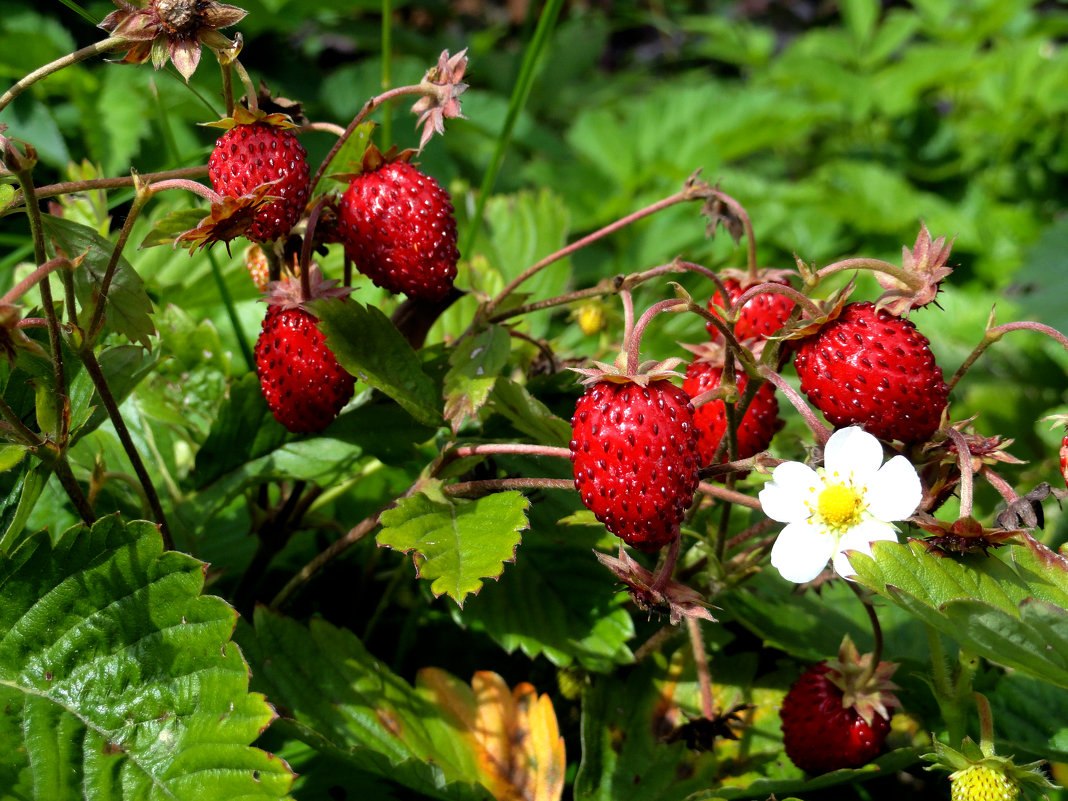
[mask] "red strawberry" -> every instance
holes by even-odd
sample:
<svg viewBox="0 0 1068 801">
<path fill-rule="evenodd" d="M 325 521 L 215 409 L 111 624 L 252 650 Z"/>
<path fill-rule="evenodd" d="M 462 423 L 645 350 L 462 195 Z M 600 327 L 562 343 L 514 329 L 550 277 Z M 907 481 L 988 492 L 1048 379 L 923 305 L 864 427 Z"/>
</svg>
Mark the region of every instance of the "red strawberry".
<svg viewBox="0 0 1068 801">
<path fill-rule="evenodd" d="M 1068 433 L 1063 437 L 1059 453 L 1059 459 L 1061 472 L 1067 488 L 1068 486 Z"/>
<path fill-rule="evenodd" d="M 302 307 L 299 280 L 288 279 L 273 284 L 268 299 L 269 306 L 255 349 L 258 374 L 265 399 L 275 418 L 290 431 L 298 433 L 319 432 L 329 425 L 352 396 L 355 378 L 341 367 L 328 347 L 313 315 Z M 335 288 L 332 281 L 323 282 L 317 268 L 313 267 L 310 276 L 312 283 L 312 297 L 343 296 L 349 291 L 345 288 Z"/>
<path fill-rule="evenodd" d="M 839 316 L 822 325 L 816 333 L 799 340 L 794 364 L 799 376 L 801 389 L 834 426 L 860 425 L 877 438 L 911 443 L 925 440 L 937 429 L 948 400 L 948 387 L 930 349 L 929 341 L 908 321 L 876 308 L 871 302 L 846 304 Z"/>
<path fill-rule="evenodd" d="M 766 450 L 775 434 L 783 425 L 774 386 L 765 382 L 755 394 L 739 423 L 737 433 L 737 458 L 744 459 Z M 726 404 L 721 400 L 712 400 L 697 407 L 694 416 L 701 465 L 710 465 L 727 427 Z M 688 365 L 682 388 L 692 399 L 719 386 L 723 372 L 722 358 L 712 360 L 699 357 Z M 738 371 L 735 379 L 739 393 L 744 393 L 748 380 L 744 372 Z M 728 461 L 725 450 L 719 462 Z"/>
<path fill-rule="evenodd" d="M 665 378 L 645 376 L 638 380 L 609 376 L 590 384 L 575 406 L 570 446 L 576 487 L 583 502 L 609 530 L 629 545 L 652 552 L 674 540 L 699 483 L 697 449 L 692 410 L 688 395 Z"/>
<path fill-rule="evenodd" d="M 765 339 L 778 331 L 785 323 L 794 309 L 794 301 L 781 294 L 766 292 L 753 297 L 740 310 L 734 329 L 735 336 L 740 340 L 754 338 Z M 788 279 L 780 274 L 785 271 L 775 270 L 760 271 L 755 278 L 736 270 L 725 270 L 720 274 L 729 297 L 725 300 L 718 288 L 708 302 L 708 309 L 714 314 L 718 314 L 716 307 L 724 308 L 739 298 L 746 290 L 758 284 L 770 282 L 790 286 Z M 714 341 L 721 338 L 719 331 L 712 322 L 706 322 L 706 328 Z"/>
<path fill-rule="evenodd" d="M 375 284 L 395 293 L 404 293 L 410 297 L 434 301 L 443 299 L 451 288 L 456 275 L 459 256 L 454 211 L 449 195 L 434 179 L 424 174 L 402 157 L 390 161 L 373 147 L 364 158 L 364 171 L 352 179 L 340 202 L 339 217 L 339 234 L 347 255 Z"/>
<path fill-rule="evenodd" d="M 287 235 L 302 215 L 310 192 L 310 174 L 305 151 L 292 129 L 262 121 L 245 124 L 236 124 L 217 140 L 208 164 L 208 174 L 215 191 L 227 197 L 240 197 L 265 184 L 272 183 L 269 194 L 278 199 L 257 210 L 244 236 L 253 241 L 267 242 Z"/>
<path fill-rule="evenodd" d="M 891 691 L 896 688 L 889 679 L 898 666 L 882 661 L 874 671 L 870 670 L 871 654 L 859 656 L 848 636 L 843 642 L 838 660 L 825 661 L 811 667 L 790 687 L 780 709 L 785 751 L 795 765 L 811 775 L 864 765 L 880 753 L 889 730 L 889 708 L 900 704 Z"/>
</svg>

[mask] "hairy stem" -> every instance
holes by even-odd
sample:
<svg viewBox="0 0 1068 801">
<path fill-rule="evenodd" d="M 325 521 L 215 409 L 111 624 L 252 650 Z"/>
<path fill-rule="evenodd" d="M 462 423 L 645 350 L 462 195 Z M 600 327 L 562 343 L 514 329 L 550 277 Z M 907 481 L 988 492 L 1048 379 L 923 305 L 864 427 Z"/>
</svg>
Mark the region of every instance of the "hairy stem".
<svg viewBox="0 0 1068 801">
<path fill-rule="evenodd" d="M 624 341 L 623 345 L 627 355 L 626 370 L 632 375 L 636 373 L 640 364 L 640 345 L 645 329 L 657 314 L 676 308 L 682 305 L 689 305 L 688 301 L 677 299 L 669 299 L 656 303 L 644 312 L 635 324 L 629 335 Z"/>
<path fill-rule="evenodd" d="M 145 173 L 138 176 L 125 176 L 56 183 L 36 188 L 35 196 L 39 199 L 81 192 L 126 188 L 134 186 L 136 179 L 149 184 L 174 179 L 191 179 L 205 177 L 208 171 L 206 166 L 191 167 L 153 173 Z M 24 195 L 17 193 L 8 207 L 3 211 L 4 215 L 20 209 Z"/>
<path fill-rule="evenodd" d="M 947 435 L 953 442 L 956 447 L 958 464 L 961 476 L 960 483 L 960 517 L 971 517 L 973 510 L 973 496 L 974 478 L 971 452 L 966 440 L 961 432 L 950 426 L 946 431 Z"/>
<path fill-rule="evenodd" d="M 510 490 L 541 489 L 574 490 L 575 486 L 573 479 L 560 479 L 519 477 L 513 478 L 490 479 L 459 482 L 443 487 L 443 491 L 447 494 L 456 497 L 479 497 L 491 493 Z"/>
<path fill-rule="evenodd" d="M 100 41 L 66 55 L 29 73 L 9 88 L 0 98 L 0 110 L 4 109 L 13 100 L 39 81 L 65 68 L 76 64 L 95 56 L 113 52 L 131 45 L 130 41 L 122 37 L 109 37 Z"/>
<path fill-rule="evenodd" d="M 947 382 L 951 392 L 965 374 L 989 346 L 998 341 L 1007 333 L 1012 331 L 1025 330 L 1043 334 L 1053 339 L 1068 351 L 1068 337 L 1058 330 L 1047 325 L 1031 321 L 1020 321 L 995 326 L 989 324 L 981 341 Z M 993 320 L 993 311 L 991 317 L 991 324 Z"/>
<path fill-rule="evenodd" d="M 733 302 L 732 307 L 739 310 L 754 297 L 763 294 L 780 294 L 789 298 L 807 311 L 810 317 L 817 317 L 822 313 L 818 305 L 812 301 L 809 297 L 790 286 L 773 282 L 766 282 L 751 287 L 746 290 Z"/>
<path fill-rule="evenodd" d="M 758 499 L 725 487 L 707 482 L 700 482 L 698 488 L 699 491 L 711 497 L 719 499 L 731 504 L 735 504 L 758 510 L 762 508 Z"/>
<path fill-rule="evenodd" d="M 767 366 L 760 366 L 759 371 L 760 375 L 772 384 L 783 393 L 799 413 L 815 436 L 818 444 L 821 446 L 825 445 L 831 434 L 831 430 L 823 424 L 796 390 L 776 372 Z"/>
<path fill-rule="evenodd" d="M 134 224 L 141 210 L 150 196 L 150 192 L 138 190 L 134 199 L 115 244 L 111 251 L 96 298 L 95 307 L 87 331 L 87 341 L 91 345 L 101 333 L 104 324 L 108 293 L 110 286 L 118 267 L 122 253 L 130 237 Z"/>
<path fill-rule="evenodd" d="M 911 290 L 920 290 L 923 285 L 923 280 L 916 275 L 898 266 L 883 260 L 866 257 L 858 257 L 841 260 L 818 270 L 813 277 L 813 283 L 818 283 L 828 276 L 837 272 L 862 270 L 866 271 L 883 273 L 892 277 L 903 284 Z"/>
<path fill-rule="evenodd" d="M 702 715 L 705 719 L 712 720 L 715 715 L 715 708 L 709 664 L 699 620 L 693 617 L 687 617 L 686 622 L 692 650 L 699 687 Z"/>
<path fill-rule="evenodd" d="M 43 280 L 48 275 L 59 268 L 72 269 L 73 265 L 66 256 L 58 256 L 40 265 L 0 298 L 0 306 L 13 304 L 31 288 Z"/>
<path fill-rule="evenodd" d="M 398 97 L 410 95 L 422 95 L 426 93 L 425 87 L 421 84 L 417 84 L 393 88 L 368 100 L 336 140 L 330 150 L 320 164 L 311 181 L 310 196 L 314 196 L 316 186 L 336 154 L 368 116 L 381 104 Z"/>
</svg>

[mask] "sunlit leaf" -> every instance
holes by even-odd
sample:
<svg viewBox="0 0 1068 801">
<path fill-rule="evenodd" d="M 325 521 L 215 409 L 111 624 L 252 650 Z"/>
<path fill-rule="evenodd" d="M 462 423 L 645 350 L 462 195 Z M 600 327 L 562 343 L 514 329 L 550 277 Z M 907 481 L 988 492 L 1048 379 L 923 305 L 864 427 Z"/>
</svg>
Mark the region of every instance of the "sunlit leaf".
<svg viewBox="0 0 1068 801">
<path fill-rule="evenodd" d="M 1068 687 L 1068 572 L 1054 559 L 1042 559 L 1030 548 L 1016 544 L 988 556 L 980 554 L 959 559 L 932 555 L 921 542 L 905 544 L 881 543 L 873 547 L 874 558 L 858 554 L 851 558 L 860 582 L 914 614 L 976 654 L 1063 687 Z"/>
<path fill-rule="evenodd" d="M 255 629 L 241 640 L 253 666 L 254 686 L 265 691 L 285 712 L 293 735 L 320 751 L 345 762 L 353 770 L 372 774 L 417 792 L 420 796 L 447 801 L 482 801 L 493 797 L 479 786 L 474 753 L 461 742 L 455 729 L 436 706 L 372 655 L 352 633 L 316 619 L 307 627 L 259 607 L 255 614 Z"/>
<path fill-rule="evenodd" d="M 205 565 L 182 553 L 164 552 L 157 527 L 143 522 L 124 524 L 113 517 L 67 531 L 53 548 L 45 535 L 26 542 L 0 569 L 0 736 L 0 784 L 11 798 L 182 799 L 281 799 L 287 795 L 293 776 L 283 762 L 249 745 L 275 717 L 262 696 L 248 693 L 248 667 L 230 639 L 237 613 L 220 599 L 201 595 Z"/>
<path fill-rule="evenodd" d="M 313 302 L 309 307 L 320 320 L 320 328 L 326 336 L 328 345 L 341 365 L 357 378 L 392 398 L 420 423 L 434 426 L 441 422 L 440 401 L 434 384 L 423 370 L 416 354 L 386 316 L 376 307 L 363 305 L 351 299 Z"/>
<path fill-rule="evenodd" d="M 381 514 L 382 528 L 377 537 L 378 544 L 406 553 L 412 553 L 418 575 L 431 582 L 431 591 L 436 595 L 447 594 L 460 605 L 469 594 L 479 592 L 486 578 L 498 578 L 501 574 L 505 563 L 513 560 L 521 538 L 519 533 L 528 526 L 526 512 L 530 502 L 520 493 L 511 491 L 492 494 L 472 501 L 433 499 L 423 492 L 401 500 L 396 507 Z"/>
</svg>

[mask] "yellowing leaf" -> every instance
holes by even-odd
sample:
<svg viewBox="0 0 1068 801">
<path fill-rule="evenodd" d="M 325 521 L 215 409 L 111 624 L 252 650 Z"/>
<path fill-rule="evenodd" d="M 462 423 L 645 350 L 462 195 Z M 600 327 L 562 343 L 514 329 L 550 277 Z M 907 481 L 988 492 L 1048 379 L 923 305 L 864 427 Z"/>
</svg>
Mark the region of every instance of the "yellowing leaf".
<svg viewBox="0 0 1068 801">
<path fill-rule="evenodd" d="M 521 683 L 511 690 L 498 674 L 487 671 L 476 672 L 470 687 L 441 670 L 427 667 L 418 674 L 417 687 L 437 705 L 461 733 L 460 742 L 473 753 L 479 780 L 499 801 L 557 801 L 562 795 L 566 762 L 564 746 L 550 697 L 538 693 L 530 683 Z"/>
</svg>

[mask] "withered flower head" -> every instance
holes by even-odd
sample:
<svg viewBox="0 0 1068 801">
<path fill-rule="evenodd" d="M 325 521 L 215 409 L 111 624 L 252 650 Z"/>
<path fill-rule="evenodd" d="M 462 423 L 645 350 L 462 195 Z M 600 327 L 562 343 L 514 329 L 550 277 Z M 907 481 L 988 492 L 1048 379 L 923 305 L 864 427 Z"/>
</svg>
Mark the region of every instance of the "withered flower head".
<svg viewBox="0 0 1068 801">
<path fill-rule="evenodd" d="M 939 520 L 929 515 L 920 513 L 913 518 L 917 525 L 931 535 L 923 541 L 929 552 L 944 555 L 982 553 L 986 556 L 990 548 L 997 548 L 1024 533 L 1021 529 L 988 528 L 972 517 L 968 516 L 952 521 Z"/>
<path fill-rule="evenodd" d="M 436 66 L 427 71 L 421 85 L 426 92 L 412 107 L 411 111 L 419 116 L 415 127 L 423 126 L 419 148 L 423 148 L 435 132 L 439 134 L 444 134 L 444 119 L 449 118 L 463 118 L 459 97 L 469 86 L 462 81 L 468 62 L 465 49 L 450 57 L 449 50 L 443 51 Z"/>
<path fill-rule="evenodd" d="M 875 277 L 885 291 L 876 304 L 878 308 L 882 308 L 898 316 L 907 316 L 910 311 L 934 302 L 941 284 L 954 270 L 947 265 L 953 242 L 947 242 L 945 237 L 932 238 L 926 225 L 922 225 L 912 250 L 907 247 L 902 248 L 902 269 L 913 277 L 915 285 L 911 287 L 891 276 L 876 272 Z"/>
<path fill-rule="evenodd" d="M 235 47 L 234 43 L 217 30 L 237 24 L 247 13 L 244 9 L 210 0 L 149 0 L 146 5 L 136 5 L 126 0 L 113 0 L 119 9 L 112 12 L 98 25 L 113 36 L 129 40 L 131 46 L 122 59 L 124 63 L 140 64 L 151 58 L 154 68 L 160 69 L 170 60 L 186 81 L 193 75 L 200 60 L 200 46 L 203 45 L 217 51 L 226 51 Z"/>
<path fill-rule="evenodd" d="M 261 185 L 248 194 L 235 198 L 223 196 L 218 203 L 212 203 L 210 213 L 200 221 L 197 226 L 174 238 L 175 245 L 182 245 L 190 248 L 190 253 L 195 253 L 197 249 L 209 247 L 219 241 L 225 242 L 229 252 L 229 241 L 244 235 L 254 221 L 256 212 L 265 206 L 277 200 L 277 196 L 271 194 L 276 181 Z"/>
<path fill-rule="evenodd" d="M 659 614 L 667 613 L 671 623 L 676 626 L 685 618 L 694 618 L 715 621 L 706 603 L 700 594 L 688 586 L 670 579 L 659 588 L 652 573 L 634 560 L 621 547 L 618 558 L 597 551 L 594 556 L 626 586 L 632 599 L 641 610 Z"/>
</svg>

